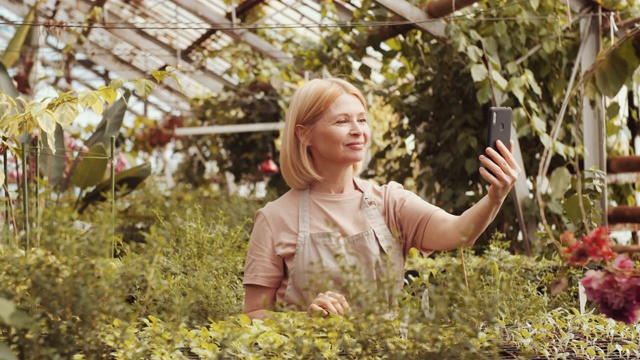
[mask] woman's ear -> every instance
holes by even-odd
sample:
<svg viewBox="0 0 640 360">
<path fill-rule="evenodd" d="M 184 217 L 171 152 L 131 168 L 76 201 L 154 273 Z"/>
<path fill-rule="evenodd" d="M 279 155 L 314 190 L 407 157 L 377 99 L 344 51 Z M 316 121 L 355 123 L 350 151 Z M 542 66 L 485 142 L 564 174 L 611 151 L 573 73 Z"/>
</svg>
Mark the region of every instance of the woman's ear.
<svg viewBox="0 0 640 360">
<path fill-rule="evenodd" d="M 309 145 L 311 145 L 307 143 L 308 141 L 308 133 L 309 129 L 306 126 L 299 124 L 294 128 L 296 136 L 298 140 L 299 141 L 304 144 Z"/>
</svg>

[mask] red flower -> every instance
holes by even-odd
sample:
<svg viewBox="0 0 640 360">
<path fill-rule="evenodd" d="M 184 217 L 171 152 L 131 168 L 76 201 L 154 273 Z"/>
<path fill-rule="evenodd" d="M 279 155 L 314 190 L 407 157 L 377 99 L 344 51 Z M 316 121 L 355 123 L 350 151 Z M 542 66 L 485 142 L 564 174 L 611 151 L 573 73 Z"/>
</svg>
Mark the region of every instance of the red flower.
<svg viewBox="0 0 640 360">
<path fill-rule="evenodd" d="M 590 234 L 584 236 L 581 241 L 576 241 L 572 233 L 566 232 L 561 236 L 561 240 L 569 245 L 564 251 L 568 254 L 570 254 L 569 262 L 575 264 L 584 264 L 590 260 L 594 261 L 598 261 L 602 260 L 607 261 L 615 257 L 615 253 L 611 249 L 611 244 L 609 236 L 610 232 L 606 227 L 601 226 L 597 228 Z"/>
</svg>

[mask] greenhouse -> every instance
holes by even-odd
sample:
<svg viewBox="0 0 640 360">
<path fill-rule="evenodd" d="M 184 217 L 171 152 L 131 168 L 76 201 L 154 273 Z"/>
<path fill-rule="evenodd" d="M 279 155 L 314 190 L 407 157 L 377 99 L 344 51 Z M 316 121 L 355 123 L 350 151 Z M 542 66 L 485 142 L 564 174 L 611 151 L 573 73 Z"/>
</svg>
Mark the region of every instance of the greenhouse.
<svg viewBox="0 0 640 360">
<path fill-rule="evenodd" d="M 639 359 L 640 349 L 640 2 L 631 0 L 7 0 L 0 2 L 0 359 Z"/>
</svg>

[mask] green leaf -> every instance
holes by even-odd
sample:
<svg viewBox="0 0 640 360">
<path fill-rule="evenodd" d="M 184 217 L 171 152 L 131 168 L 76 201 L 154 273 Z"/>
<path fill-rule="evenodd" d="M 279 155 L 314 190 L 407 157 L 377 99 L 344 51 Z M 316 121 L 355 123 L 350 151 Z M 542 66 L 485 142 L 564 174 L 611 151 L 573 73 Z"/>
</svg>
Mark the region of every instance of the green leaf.
<svg viewBox="0 0 640 360">
<path fill-rule="evenodd" d="M 551 197 L 554 199 L 560 199 L 569 187 L 571 183 L 571 175 L 566 167 L 557 167 L 552 173 L 549 180 L 551 191 Z"/>
<path fill-rule="evenodd" d="M 525 96 L 523 80 L 521 78 L 517 77 L 512 77 L 509 81 L 509 87 L 512 93 L 514 94 L 521 104 L 524 103 L 524 96 Z"/>
<path fill-rule="evenodd" d="M 536 95 L 537 94 L 538 96 L 542 96 L 542 91 L 538 84 L 537 84 L 535 76 L 531 70 L 527 69 L 525 69 L 525 77 L 529 85 Z"/>
<path fill-rule="evenodd" d="M 82 189 L 96 185 L 103 179 L 109 160 L 105 147 L 102 143 L 99 143 L 90 148 L 89 152 L 85 156 L 79 163 L 71 175 L 70 179 L 72 184 Z"/>
<path fill-rule="evenodd" d="M 6 94 L 14 99 L 19 96 L 19 93 L 13 82 L 12 77 L 8 73 L 7 68 L 0 61 L 0 91 Z"/>
<path fill-rule="evenodd" d="M 469 57 L 471 61 L 475 63 L 479 62 L 482 57 L 483 57 L 483 53 L 481 49 L 474 45 L 468 45 L 466 49 L 467 56 Z"/>
<path fill-rule="evenodd" d="M 0 322 L 9 326 L 23 328 L 29 325 L 30 319 L 27 315 L 18 309 L 16 307 L 13 301 L 0 297 Z"/>
<path fill-rule="evenodd" d="M 154 91 L 156 84 L 149 80 L 145 79 L 135 79 L 134 82 L 135 91 L 143 98 L 145 98 Z"/>
<path fill-rule="evenodd" d="M 497 71 L 492 69 L 491 71 L 491 75 L 494 82 L 498 87 L 501 90 L 506 90 L 508 86 L 508 83 L 506 79 Z"/>
<path fill-rule="evenodd" d="M 77 106 L 77 101 L 66 101 L 61 104 L 57 106 L 54 112 L 54 118 L 57 123 L 64 127 L 72 124 L 79 114 Z"/>
<path fill-rule="evenodd" d="M 44 132 L 48 133 L 52 133 L 55 131 L 56 123 L 53 111 L 46 109 L 37 115 L 37 120 L 40 127 Z"/>
<path fill-rule="evenodd" d="M 620 110 L 621 108 L 619 104 L 620 103 L 614 102 L 613 103 L 612 102 L 606 110 L 607 118 L 608 119 L 613 119 L 617 117 L 620 113 Z"/>
<path fill-rule="evenodd" d="M 542 133 L 546 133 L 546 122 L 540 118 L 540 117 L 534 114 L 532 117 L 532 125 L 536 132 Z"/>
<path fill-rule="evenodd" d="M 85 142 L 84 146 L 91 147 L 98 143 L 102 143 L 105 148 L 110 148 L 111 136 L 116 136 L 119 134 L 127 108 L 127 103 L 131 93 L 127 90 L 118 101 L 109 107 L 105 112 L 101 121 L 92 135 Z"/>
<path fill-rule="evenodd" d="M 358 70 L 362 75 L 365 79 L 369 79 L 371 75 L 372 69 L 367 65 L 363 63 L 361 63 L 361 64 L 358 69 Z"/>
<path fill-rule="evenodd" d="M 472 78 L 474 82 L 480 82 L 486 79 L 488 73 L 487 68 L 483 65 L 485 64 L 475 64 L 471 66 L 471 72 Z"/>
<path fill-rule="evenodd" d="M 63 155 L 65 150 L 63 129 L 61 125 L 57 124 L 53 137 L 55 140 L 51 141 L 50 136 L 43 137 L 44 147 L 40 159 L 40 164 L 41 176 L 46 177 L 51 187 L 57 186 L 63 178 L 66 165 L 66 161 L 65 156 L 53 156 L 54 154 L 50 147 L 56 147 L 63 151 Z"/>
<path fill-rule="evenodd" d="M 487 81 L 476 93 L 476 96 L 478 103 L 483 104 L 487 103 L 491 101 L 493 97 L 493 92 Z"/>
<path fill-rule="evenodd" d="M 116 101 L 117 97 L 117 92 L 113 89 L 109 87 L 104 86 L 100 86 L 98 90 L 100 94 L 105 100 L 108 104 L 111 104 Z"/>
<path fill-rule="evenodd" d="M 7 360 L 18 360 L 18 359 L 11 351 L 9 347 L 8 347 L 4 344 L 0 342 L 0 359 Z"/>
<path fill-rule="evenodd" d="M 128 169 L 119 173 L 115 174 L 115 186 L 117 195 L 124 196 L 136 189 L 151 173 L 151 166 L 148 162 L 141 165 Z M 99 184 L 89 193 L 84 196 L 81 200 L 82 204 L 78 212 L 82 213 L 90 204 L 106 200 L 106 194 L 111 190 L 111 179 L 107 179 Z"/>
<path fill-rule="evenodd" d="M 582 220 L 582 212 L 581 212 L 577 194 L 573 194 L 564 200 L 563 204 L 563 208 L 566 215 L 572 222 L 576 222 Z M 589 212 L 591 208 L 591 204 L 589 200 L 586 196 L 583 196 L 583 204 L 585 212 Z"/>
<path fill-rule="evenodd" d="M 24 43 L 27 38 L 32 23 L 34 22 L 36 10 L 43 4 L 45 0 L 40 0 L 32 6 L 27 14 L 22 21 L 22 25 L 19 26 L 4 52 L 0 58 L 0 62 L 2 62 L 6 68 L 10 68 L 20 57 Z"/>
<path fill-rule="evenodd" d="M 159 83 L 168 75 L 167 71 L 155 70 L 152 73 L 152 75 L 157 82 Z"/>
<path fill-rule="evenodd" d="M 83 90 L 85 91 L 80 92 L 78 96 L 78 101 L 81 106 L 85 109 L 92 108 L 96 114 L 101 115 L 103 110 L 103 106 L 101 98 L 99 91 Z"/>
<path fill-rule="evenodd" d="M 599 91 L 604 95 L 610 97 L 615 97 L 627 80 L 631 80 L 631 73 L 627 61 L 614 51 L 605 58 L 595 71 L 595 83 Z"/>
<path fill-rule="evenodd" d="M 515 74 L 519 69 L 518 65 L 515 62 L 511 61 L 512 62 L 508 62 L 505 67 L 509 74 Z"/>
<path fill-rule="evenodd" d="M 113 90 L 117 90 L 121 88 L 125 82 L 125 80 L 118 78 L 117 78 L 110 81 L 109 87 L 113 89 Z"/>
</svg>

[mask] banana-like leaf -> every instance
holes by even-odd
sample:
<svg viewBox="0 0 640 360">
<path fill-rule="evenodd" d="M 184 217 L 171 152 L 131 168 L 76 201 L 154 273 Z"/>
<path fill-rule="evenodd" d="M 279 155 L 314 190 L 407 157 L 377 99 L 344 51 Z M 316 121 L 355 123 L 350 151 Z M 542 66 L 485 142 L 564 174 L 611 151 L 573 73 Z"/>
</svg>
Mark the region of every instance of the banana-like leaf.
<svg viewBox="0 0 640 360">
<path fill-rule="evenodd" d="M 633 33 L 627 34 L 610 48 L 603 51 L 594 65 L 593 74 L 593 80 L 599 92 L 608 97 L 615 97 L 622 87 L 631 80 L 634 72 L 640 64 L 640 32 L 636 29 Z"/>
<path fill-rule="evenodd" d="M 19 93 L 13 82 L 12 78 L 8 73 L 7 69 L 1 61 L 0 64 L 0 91 L 4 93 L 14 99 L 18 97 Z"/>
<path fill-rule="evenodd" d="M 6 68 L 10 68 L 19 58 L 24 44 L 28 36 L 31 25 L 34 22 L 36 10 L 43 4 L 45 0 L 40 0 L 35 4 L 33 5 L 23 20 L 23 24 L 19 27 L 0 58 L 0 61 L 4 64 Z"/>
<path fill-rule="evenodd" d="M 104 113 L 103 119 L 98 125 L 95 131 L 85 143 L 85 146 L 90 147 L 98 143 L 102 143 L 107 149 L 110 145 L 110 140 L 111 136 L 116 136 L 118 135 L 123 122 L 125 113 L 127 108 L 127 103 L 130 96 L 130 92 L 128 89 L 120 99 L 110 106 L 108 108 Z"/>
<path fill-rule="evenodd" d="M 151 164 L 146 163 L 123 171 L 115 175 L 115 186 L 116 194 L 121 197 L 127 195 L 138 187 L 145 179 L 151 175 Z M 81 205 L 78 211 L 80 214 L 90 205 L 96 202 L 104 201 L 107 199 L 106 195 L 111 189 L 111 179 L 103 181 L 99 184 L 89 193 L 84 196 L 81 200 Z"/>
<path fill-rule="evenodd" d="M 79 163 L 70 177 L 71 183 L 79 188 L 84 189 L 96 185 L 103 179 L 109 160 L 104 144 L 100 143 L 91 147 L 89 151 Z"/>
<path fill-rule="evenodd" d="M 18 358 L 13 354 L 8 346 L 2 343 L 0 343 L 0 359 L 11 360 L 18 360 Z"/>
<path fill-rule="evenodd" d="M 56 124 L 56 128 L 54 134 L 54 143 L 57 149 L 62 151 L 57 151 L 55 155 L 52 152 L 49 146 L 49 137 L 45 135 L 43 138 L 43 149 L 41 153 L 40 164 L 41 176 L 46 177 L 51 187 L 54 187 L 58 185 L 64 176 L 64 171 L 66 167 L 64 137 L 63 130 L 60 124 Z"/>
</svg>

